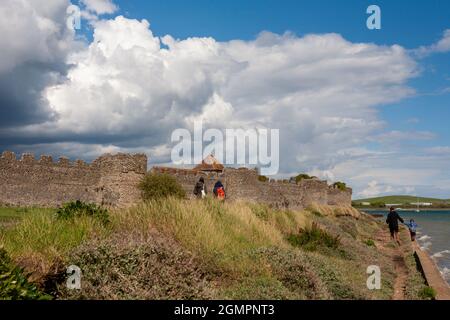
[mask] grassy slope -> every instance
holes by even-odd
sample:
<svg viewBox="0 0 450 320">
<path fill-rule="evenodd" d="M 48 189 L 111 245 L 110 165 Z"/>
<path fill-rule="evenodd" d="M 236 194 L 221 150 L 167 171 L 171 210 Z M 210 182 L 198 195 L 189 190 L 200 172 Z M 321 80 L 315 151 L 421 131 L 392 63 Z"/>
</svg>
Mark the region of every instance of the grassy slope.
<svg viewBox="0 0 450 320">
<path fill-rule="evenodd" d="M 362 199 L 354 200 L 354 202 L 376 202 L 393 203 L 400 204 L 413 203 L 417 202 L 417 200 L 420 202 L 426 202 L 437 203 L 448 202 L 449 200 L 440 199 L 432 198 L 419 197 L 418 199 L 414 196 L 400 195 L 396 195 L 394 196 L 390 196 Z"/>
<path fill-rule="evenodd" d="M 47 292 L 57 294 L 59 298 L 117 299 L 218 298 L 255 299 L 389 299 L 392 295 L 395 275 L 391 259 L 376 247 L 365 244 L 380 230 L 380 224 L 373 219 L 350 208 L 315 207 L 301 212 L 272 210 L 264 206 L 241 203 L 219 203 L 213 200 L 201 201 L 189 201 L 171 199 L 143 204 L 129 210 L 112 212 L 110 225 L 104 226 L 93 218 L 78 218 L 74 221 L 59 221 L 47 210 L 33 210 L 24 215 L 19 224 L 0 230 L 0 243 L 17 263 L 33 273 L 33 279 L 46 285 Z M 332 237 L 339 237 L 339 246 L 335 248 L 318 243 L 306 248 L 293 246 L 287 239 L 301 229 L 307 229 L 315 222 Z M 83 290 L 79 292 L 67 291 L 57 276 L 70 264 L 78 265 L 83 271 Z M 369 291 L 366 287 L 366 269 L 368 265 L 379 265 L 383 271 L 382 290 Z"/>
<path fill-rule="evenodd" d="M 21 218 L 26 211 L 25 209 L 11 208 L 0 208 L 0 225 L 16 221 Z"/>
</svg>

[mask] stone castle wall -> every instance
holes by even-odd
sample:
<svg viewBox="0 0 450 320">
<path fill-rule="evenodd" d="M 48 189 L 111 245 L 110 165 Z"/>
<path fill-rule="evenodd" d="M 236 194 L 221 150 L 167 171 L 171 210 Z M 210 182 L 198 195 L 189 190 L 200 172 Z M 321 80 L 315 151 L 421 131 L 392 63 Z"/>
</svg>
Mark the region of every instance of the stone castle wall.
<svg viewBox="0 0 450 320">
<path fill-rule="evenodd" d="M 19 160 L 13 152 L 4 152 L 0 159 L 0 204 L 19 206 L 55 207 L 69 201 L 77 200 L 109 206 L 127 206 L 137 201 L 140 195 L 136 185 L 147 171 L 147 158 L 144 154 L 132 155 L 125 154 L 111 155 L 104 155 L 88 164 L 81 160 L 71 162 L 65 158 L 60 158 L 58 162 L 54 162 L 50 156 L 41 156 L 38 161 L 32 154 L 23 154 Z"/>
<path fill-rule="evenodd" d="M 345 192 L 328 185 L 326 181 L 314 180 L 302 180 L 298 184 L 279 181 L 262 182 L 258 180 L 258 171 L 244 168 L 239 169 L 225 168 L 223 172 L 217 173 L 207 173 L 196 170 L 190 170 L 161 167 L 153 167 L 151 172 L 158 173 L 166 173 L 174 176 L 184 189 L 189 196 L 193 198 L 193 190 L 196 183 L 200 177 L 204 177 L 208 193 L 212 193 L 212 189 L 216 181 L 220 179 L 225 187 L 228 199 L 233 200 L 238 200 L 240 199 L 248 201 L 268 204 L 280 208 L 286 208 L 299 209 L 304 208 L 314 203 L 328 205 L 351 205 L 352 190 L 348 188 Z"/>
<path fill-rule="evenodd" d="M 127 154 L 103 155 L 89 164 L 81 160 L 71 162 L 66 158 L 61 158 L 56 163 L 50 156 L 41 156 L 38 161 L 32 154 L 23 154 L 19 160 L 13 152 L 4 152 L 0 158 L 0 204 L 20 206 L 55 207 L 69 201 L 80 200 L 86 202 L 115 207 L 126 207 L 135 203 L 140 200 L 140 192 L 137 187 L 138 183 L 147 172 L 147 158 L 144 154 L 131 155 Z M 193 189 L 200 177 L 204 177 L 208 193 L 212 193 L 212 188 L 217 180 L 221 180 L 225 187 L 228 200 L 243 200 L 271 205 L 275 207 L 297 209 L 306 207 L 313 203 L 333 205 L 351 205 L 351 189 L 344 191 L 328 186 L 327 182 L 318 180 L 303 180 L 298 184 L 279 181 L 262 182 L 258 180 L 258 174 L 257 170 L 225 168 L 223 172 L 205 172 L 197 170 L 187 170 L 162 167 L 153 167 L 152 172 L 169 174 L 175 177 L 185 190 L 187 195 L 193 197 Z"/>
</svg>

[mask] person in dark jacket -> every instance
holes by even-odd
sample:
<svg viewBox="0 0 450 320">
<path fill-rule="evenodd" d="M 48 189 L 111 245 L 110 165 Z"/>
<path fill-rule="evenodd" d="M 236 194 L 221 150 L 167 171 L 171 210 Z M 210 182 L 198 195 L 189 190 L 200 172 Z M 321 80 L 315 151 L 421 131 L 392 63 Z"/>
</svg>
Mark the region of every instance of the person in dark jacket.
<svg viewBox="0 0 450 320">
<path fill-rule="evenodd" d="M 389 226 L 391 237 L 394 240 L 399 244 L 400 244 L 400 242 L 398 234 L 399 230 L 399 226 L 398 221 L 399 221 L 404 224 L 404 221 L 395 210 L 395 208 L 391 207 L 389 213 L 387 217 L 386 222 Z"/>
<path fill-rule="evenodd" d="M 206 185 L 203 177 L 200 177 L 199 181 L 196 184 L 193 192 L 196 197 L 200 199 L 205 198 L 207 193 L 206 189 Z"/>
<path fill-rule="evenodd" d="M 221 180 L 217 181 L 214 187 L 213 192 L 217 199 L 218 198 L 220 200 L 224 200 L 225 198 L 225 189 L 221 181 L 219 181 Z"/>
</svg>

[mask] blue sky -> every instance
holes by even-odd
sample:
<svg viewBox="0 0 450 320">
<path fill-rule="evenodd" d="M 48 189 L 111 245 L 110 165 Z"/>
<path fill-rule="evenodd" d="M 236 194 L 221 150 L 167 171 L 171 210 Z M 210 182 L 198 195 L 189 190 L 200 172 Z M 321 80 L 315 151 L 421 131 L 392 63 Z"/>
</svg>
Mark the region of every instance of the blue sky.
<svg viewBox="0 0 450 320">
<path fill-rule="evenodd" d="M 280 129 L 280 177 L 306 172 L 331 181 L 343 180 L 353 187 L 355 198 L 392 194 L 413 194 L 450 198 L 450 131 L 447 126 L 450 113 L 450 1 L 439 0 L 421 1 L 374 1 L 352 0 L 341 1 L 257 0 L 236 1 L 200 0 L 132 0 L 54 0 L 39 4 L 35 1 L 17 2 L 5 0 L 0 3 L 0 19 L 8 19 L 16 23 L 0 25 L 0 33 L 5 37 L 0 54 L 0 147 L 18 152 L 46 153 L 90 160 L 105 152 L 146 152 L 150 157 L 150 164 L 170 164 L 170 136 L 174 129 L 190 125 L 196 119 L 204 119 L 205 125 L 215 128 L 267 126 Z M 67 7 L 73 3 L 82 9 L 82 30 L 75 34 L 67 29 Z M 368 30 L 366 8 L 374 3 L 381 8 L 381 30 Z"/>
<path fill-rule="evenodd" d="M 150 21 L 153 32 L 160 37 L 168 34 L 181 39 L 192 37 L 212 37 L 222 42 L 235 39 L 252 40 L 263 30 L 281 34 L 289 30 L 300 36 L 311 33 L 339 33 L 352 42 L 372 42 L 382 45 L 398 44 L 408 49 L 413 49 L 431 44 L 441 39 L 443 31 L 450 27 L 450 1 L 441 0 L 419 1 L 398 0 L 394 1 L 372 1 L 352 0 L 342 1 L 256 0 L 236 1 L 203 0 L 187 1 L 183 0 L 149 1 L 142 0 L 126 1 L 116 1 L 123 15 L 137 19 L 146 19 Z M 433 55 L 421 60 L 423 69 L 421 75 L 411 81 L 411 86 L 417 90 L 417 96 L 401 102 L 381 107 L 379 112 L 387 122 L 387 129 L 398 130 L 418 130 L 435 132 L 437 136 L 435 142 L 448 145 L 450 141 L 450 132 L 448 122 L 450 115 L 450 53 Z M 366 8 L 372 4 L 378 5 L 382 12 L 382 30 L 370 30 L 366 28 Z M 419 119 L 417 123 L 407 122 L 411 119 Z"/>
<path fill-rule="evenodd" d="M 183 0 L 149 1 L 142 0 L 126 1 L 116 1 L 123 15 L 137 19 L 146 19 L 150 21 L 152 30 L 158 37 L 168 34 L 181 39 L 192 37 L 212 37 L 222 42 L 235 39 L 252 40 L 263 30 L 281 34 L 289 30 L 300 36 L 311 33 L 338 33 L 351 42 L 372 42 L 382 45 L 398 44 L 408 49 L 412 49 L 432 44 L 440 39 L 444 30 L 450 27 L 450 2 L 442 0 L 418 1 L 399 0 L 393 1 L 374 1 L 350 0 L 342 1 L 256 0 L 236 1 L 203 0 L 187 1 Z M 417 91 L 417 97 L 387 106 L 379 109 L 382 115 L 392 129 L 412 129 L 429 130 L 437 133 L 440 142 L 445 143 L 450 142 L 450 133 L 447 120 L 450 116 L 450 89 L 445 95 L 441 92 L 450 87 L 450 54 L 433 55 L 422 60 L 423 70 L 421 75 L 410 82 Z M 366 28 L 366 8 L 372 4 L 378 5 L 382 12 L 382 30 L 370 30 Z M 413 118 L 420 119 L 420 123 L 412 125 L 406 121 Z"/>
<path fill-rule="evenodd" d="M 304 1 L 292 0 L 284 1 L 266 0 L 228 1 L 198 0 L 194 1 L 171 0 L 167 1 L 116 1 L 125 16 L 149 20 L 153 32 L 159 36 L 168 34 L 181 39 L 192 37 L 212 37 L 219 41 L 227 41 L 235 39 L 252 40 L 262 31 L 269 31 L 280 34 L 289 31 L 299 36 L 312 33 L 338 33 L 351 42 L 366 42 L 389 46 L 396 44 L 411 50 L 437 42 L 442 36 L 443 31 L 450 27 L 450 2 L 441 0 L 421 1 L 363 1 L 359 0 L 339 1 Z M 433 139 L 411 141 L 405 146 L 404 153 L 417 152 L 416 147 L 423 149 L 437 145 L 449 146 L 450 132 L 448 122 L 450 115 L 450 52 L 427 56 L 419 60 L 421 74 L 409 81 L 409 85 L 417 91 L 415 95 L 395 103 L 379 106 L 378 110 L 381 118 L 385 123 L 384 131 L 421 131 L 434 133 Z M 373 3 L 382 9 L 382 30 L 370 30 L 366 28 L 366 8 Z M 376 150 L 383 150 L 384 146 L 374 143 L 367 146 Z"/>
<path fill-rule="evenodd" d="M 152 22 L 152 30 L 159 35 L 169 34 L 181 38 L 192 36 L 210 36 L 222 41 L 234 39 L 252 39 L 260 32 L 264 30 L 280 33 L 290 30 L 298 34 L 336 32 L 353 41 L 375 42 L 381 44 L 390 44 L 399 43 L 409 48 L 413 48 L 437 40 L 448 26 L 450 4 L 446 1 L 438 0 L 424 1 L 409 1 L 405 0 L 387 1 L 375 1 L 351 0 L 343 1 L 253 0 L 240 1 L 234 0 L 225 1 L 207 0 L 185 1 L 181 0 L 155 1 L 135 0 L 137 1 L 116 1 L 122 12 L 127 16 L 139 19 L 144 18 Z M 366 29 L 366 8 L 371 4 L 378 4 L 382 10 L 382 30 L 374 32 Z"/>
</svg>

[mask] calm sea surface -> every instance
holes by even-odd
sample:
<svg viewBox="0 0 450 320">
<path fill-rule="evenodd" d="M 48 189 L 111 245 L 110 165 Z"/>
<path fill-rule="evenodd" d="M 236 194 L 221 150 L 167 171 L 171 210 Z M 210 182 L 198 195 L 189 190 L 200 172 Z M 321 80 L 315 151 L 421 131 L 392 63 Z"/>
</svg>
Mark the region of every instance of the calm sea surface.
<svg viewBox="0 0 450 320">
<path fill-rule="evenodd" d="M 418 225 L 417 240 L 422 249 L 426 250 L 435 261 L 444 277 L 450 285 L 450 210 L 434 211 L 428 211 L 424 210 L 419 213 L 412 211 L 398 211 L 399 215 L 406 221 L 413 218 Z M 366 212 L 372 214 L 382 214 L 387 215 L 387 211 L 384 210 L 376 211 L 371 210 Z"/>
</svg>

